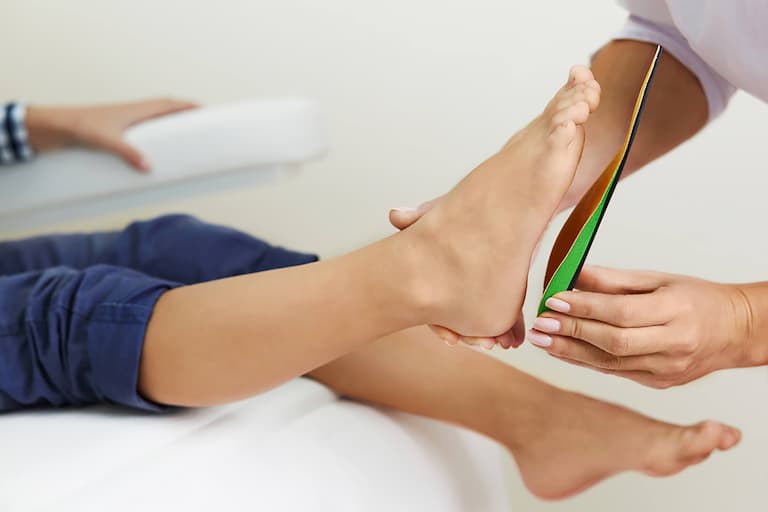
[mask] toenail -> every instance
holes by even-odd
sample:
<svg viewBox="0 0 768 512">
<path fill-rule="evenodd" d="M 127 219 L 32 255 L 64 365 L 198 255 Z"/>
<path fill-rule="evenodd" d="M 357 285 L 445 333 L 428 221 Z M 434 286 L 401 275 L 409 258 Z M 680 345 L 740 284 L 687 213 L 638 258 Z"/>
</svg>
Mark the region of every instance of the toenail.
<svg viewBox="0 0 768 512">
<path fill-rule="evenodd" d="M 552 344 L 552 338 L 545 334 L 532 330 L 530 330 L 527 335 L 527 339 L 533 344 L 540 347 L 550 347 Z"/>
<path fill-rule="evenodd" d="M 568 313 L 570 310 L 570 304 L 560 299 L 554 297 L 550 297 L 545 303 L 546 307 L 554 311 L 564 313 Z"/>
<path fill-rule="evenodd" d="M 486 350 L 490 350 L 495 346 L 495 342 L 493 340 L 489 339 L 488 339 L 483 342 L 483 346 Z"/>
<path fill-rule="evenodd" d="M 544 317 L 536 318 L 533 324 L 533 328 L 539 331 L 550 333 L 558 333 L 561 327 L 561 322 L 556 319 Z"/>
</svg>

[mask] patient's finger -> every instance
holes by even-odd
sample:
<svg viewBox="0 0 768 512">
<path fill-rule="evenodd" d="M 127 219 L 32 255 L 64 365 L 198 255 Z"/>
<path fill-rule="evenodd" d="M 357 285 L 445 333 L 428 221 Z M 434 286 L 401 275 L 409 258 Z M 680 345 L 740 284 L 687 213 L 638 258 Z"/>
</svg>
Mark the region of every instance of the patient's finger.
<svg viewBox="0 0 768 512">
<path fill-rule="evenodd" d="M 142 172 L 150 172 L 150 166 L 141 153 L 134 147 L 127 143 L 121 138 L 104 138 L 95 142 L 100 148 L 112 153 L 121 158 L 132 167 Z"/>
<path fill-rule="evenodd" d="M 178 100 L 170 98 L 155 98 L 157 99 L 145 100 L 129 105 L 135 115 L 133 122 L 138 122 L 174 113 L 199 107 L 197 103 L 184 100 Z"/>
</svg>

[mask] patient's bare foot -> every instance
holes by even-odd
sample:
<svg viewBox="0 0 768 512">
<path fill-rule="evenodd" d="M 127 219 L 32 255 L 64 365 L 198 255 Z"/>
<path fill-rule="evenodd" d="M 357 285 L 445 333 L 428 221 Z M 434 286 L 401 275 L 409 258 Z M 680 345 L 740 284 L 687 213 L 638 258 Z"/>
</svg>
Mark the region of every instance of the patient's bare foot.
<svg viewBox="0 0 768 512">
<path fill-rule="evenodd" d="M 423 289 L 435 297 L 431 323 L 442 325 L 467 336 L 495 336 L 507 332 L 514 322 L 514 313 L 519 311 L 524 295 L 531 255 L 542 233 L 572 181 L 584 143 L 583 125 L 599 102 L 600 90 L 589 69 L 575 66 L 571 71 L 569 81 L 554 97 L 539 116 L 511 139 L 502 150 L 475 169 L 421 219 L 404 233 L 414 237 L 414 244 L 423 247 L 421 254 Z"/>
<path fill-rule="evenodd" d="M 671 475 L 706 459 L 713 451 L 730 449 L 740 441 L 740 434 L 738 430 L 713 422 L 705 422 L 689 427 L 682 427 L 656 421 L 621 407 L 547 386 L 542 397 L 541 386 L 530 386 L 534 396 L 524 407 L 518 399 L 513 406 L 502 412 L 502 440 L 512 453 L 518 465 L 523 481 L 532 493 L 543 499 L 561 499 L 580 492 L 610 476 L 625 471 L 638 471 L 654 476 Z"/>
</svg>

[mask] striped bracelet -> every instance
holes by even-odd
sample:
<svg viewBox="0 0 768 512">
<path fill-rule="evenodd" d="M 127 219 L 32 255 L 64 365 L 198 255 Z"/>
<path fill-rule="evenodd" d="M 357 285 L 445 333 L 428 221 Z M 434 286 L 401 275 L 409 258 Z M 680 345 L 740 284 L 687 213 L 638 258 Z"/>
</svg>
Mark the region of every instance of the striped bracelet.
<svg viewBox="0 0 768 512">
<path fill-rule="evenodd" d="M 31 159 L 34 153 L 29 143 L 27 130 L 25 125 L 26 105 L 20 102 L 12 102 L 7 104 L 0 109 L 0 164 L 9 164 L 17 162 L 22 162 Z"/>
</svg>

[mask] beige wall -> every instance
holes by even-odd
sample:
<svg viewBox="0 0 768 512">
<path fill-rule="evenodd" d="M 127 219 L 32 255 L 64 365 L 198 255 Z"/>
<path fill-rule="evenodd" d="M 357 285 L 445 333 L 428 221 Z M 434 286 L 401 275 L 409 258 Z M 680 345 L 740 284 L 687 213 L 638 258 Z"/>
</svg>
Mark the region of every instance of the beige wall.
<svg viewBox="0 0 768 512">
<path fill-rule="evenodd" d="M 0 41 L 5 55 L 0 81 L 0 98 L 25 98 L 32 102 L 89 102 L 172 94 L 209 102 L 292 93 L 314 97 L 326 109 L 333 150 L 325 160 L 307 165 L 304 173 L 274 185 L 176 202 L 55 229 L 114 225 L 134 217 L 181 210 L 257 233 L 274 241 L 331 255 L 387 234 L 386 209 L 391 206 L 412 204 L 440 193 L 503 142 L 517 128 L 525 124 L 563 80 L 571 63 L 581 62 L 620 25 L 624 14 L 610 3 L 561 1 L 518 2 L 510 0 L 357 2 L 350 0 L 180 1 L 0 0 Z M 620 187 L 591 255 L 591 262 L 689 273 L 721 280 L 759 280 L 768 273 L 764 255 L 768 247 L 763 220 L 766 215 L 765 105 L 739 94 L 727 114 L 693 141 Z M 745 441 L 736 452 L 721 456 L 676 478 L 660 481 L 632 475 L 618 478 L 576 499 L 557 505 L 536 504 L 513 475 L 509 485 L 519 510 L 721 511 L 725 506 L 741 511 L 766 510 L 768 473 L 763 459 L 768 452 L 768 369 L 721 373 L 684 389 L 657 392 L 560 364 L 529 347 L 503 356 L 511 362 L 561 384 L 606 397 L 671 421 L 693 421 L 713 416 L 743 426 Z M 530 321 L 551 236 L 550 232 L 531 276 Z"/>
</svg>

